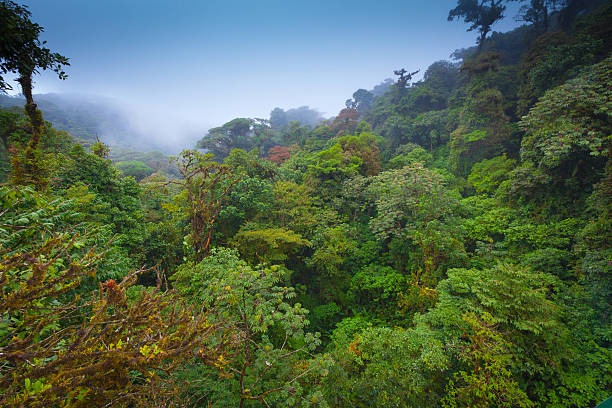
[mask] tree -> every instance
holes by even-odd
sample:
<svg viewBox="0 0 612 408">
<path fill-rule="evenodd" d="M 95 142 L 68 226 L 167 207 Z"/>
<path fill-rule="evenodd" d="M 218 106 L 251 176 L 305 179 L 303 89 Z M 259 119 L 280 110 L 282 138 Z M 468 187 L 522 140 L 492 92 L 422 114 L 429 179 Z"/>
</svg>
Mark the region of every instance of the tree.
<svg viewBox="0 0 612 408">
<path fill-rule="evenodd" d="M 461 18 L 467 23 L 472 23 L 467 31 L 478 30 L 479 36 L 477 40 L 478 50 L 481 49 L 488 34 L 495 23 L 503 18 L 503 13 L 506 7 L 502 4 L 504 0 L 458 0 L 457 6 L 449 12 L 448 21 Z"/>
<path fill-rule="evenodd" d="M 230 166 L 235 172 L 244 176 L 255 177 L 262 180 L 275 178 L 276 168 L 273 164 L 259 158 L 259 152 L 257 148 L 253 148 L 249 153 L 242 149 L 233 149 L 223 162 L 223 164 Z"/>
<path fill-rule="evenodd" d="M 345 225 L 339 225 L 338 227 L 330 228 L 321 227 L 316 231 L 313 241 L 314 252 L 308 263 L 323 274 L 335 280 L 341 275 L 339 269 L 347 258 L 349 254 L 353 252 L 355 248 L 355 242 L 349 237 L 350 229 Z"/>
<path fill-rule="evenodd" d="M 110 160 L 102 158 L 95 154 L 86 152 L 81 144 L 73 144 L 59 172 L 54 187 L 60 190 L 68 190 L 80 185 L 85 185 L 88 191 L 96 196 L 95 201 L 99 206 L 95 211 L 96 218 L 101 219 L 111 227 L 113 232 L 122 234 L 137 231 L 131 238 L 135 238 L 139 234 L 141 214 L 140 187 L 132 177 L 121 177 L 121 173 L 113 166 Z"/>
<path fill-rule="evenodd" d="M 356 109 L 361 116 L 368 112 L 371 108 L 375 98 L 372 93 L 364 89 L 359 89 L 353 93 L 353 99 L 348 99 L 345 104 L 347 108 Z"/>
<path fill-rule="evenodd" d="M 338 139 L 336 143 L 329 148 L 318 153 L 311 159 L 311 163 L 308 167 L 312 182 L 326 189 L 334 190 L 338 188 L 341 181 L 358 173 L 369 176 L 378 174 L 380 167 L 379 149 L 376 145 L 376 138 L 372 133 L 365 131 L 356 136 L 352 135 L 344 136 Z"/>
<path fill-rule="evenodd" d="M 4 182 L 9 175 L 11 171 L 9 163 L 10 163 L 10 153 L 12 136 L 18 129 L 19 123 L 21 118 L 19 114 L 15 112 L 0 110 L 0 136 L 2 151 L 0 158 L 2 156 L 0 168 L 0 179 Z"/>
<path fill-rule="evenodd" d="M 292 230 L 304 235 L 310 235 L 318 223 L 317 215 L 321 210 L 315 205 L 315 200 L 312 196 L 313 192 L 307 185 L 297 183 L 290 181 L 279 181 L 273 185 L 274 199 L 271 210 L 266 218 L 269 222 L 273 222 L 283 228 Z"/>
<path fill-rule="evenodd" d="M 254 134 L 253 130 L 254 120 L 245 118 L 236 118 L 231 121 L 226 123 L 222 126 L 210 129 L 206 135 L 196 143 L 198 148 L 205 149 L 210 153 L 214 154 L 216 158 L 222 160 L 234 149 L 240 149 L 249 150 L 254 146 L 253 141 Z"/>
<path fill-rule="evenodd" d="M 197 264 L 187 263 L 173 276 L 177 289 L 195 304 L 219 311 L 216 317 L 210 316 L 211 324 L 223 324 L 230 328 L 234 338 L 233 348 L 217 361 L 219 372 L 215 384 L 209 389 L 199 390 L 194 387 L 193 392 L 203 392 L 209 401 L 214 402 L 221 395 L 231 393 L 224 406 L 246 407 L 257 401 L 268 406 L 311 406 L 320 399 L 320 392 L 316 392 L 316 384 L 321 374 L 318 363 L 309 361 L 316 346 L 320 344 L 319 335 L 306 332 L 308 310 L 292 300 L 296 297 L 295 289 L 285 286 L 288 270 L 277 266 L 252 268 L 239 258 L 235 250 L 224 248 L 211 250 L 211 255 Z"/>
<path fill-rule="evenodd" d="M 383 172 L 373 178 L 366 190 L 369 199 L 375 206 L 377 213 L 369 222 L 370 228 L 379 240 L 387 245 L 399 271 L 403 272 L 407 269 L 420 278 L 414 283 L 425 288 L 432 287 L 441 268 L 451 263 L 461 262 L 465 255 L 462 243 L 459 239 L 462 233 L 457 224 L 458 218 L 455 213 L 459 207 L 457 194 L 446 189 L 443 178 L 439 173 L 423 167 L 422 163 L 415 162 L 401 169 Z"/>
<path fill-rule="evenodd" d="M 500 183 L 507 179 L 511 171 L 515 166 L 514 160 L 508 159 L 505 154 L 493 158 L 476 163 L 475 163 L 468 177 L 468 182 L 475 188 L 477 193 L 494 193 Z"/>
<path fill-rule="evenodd" d="M 243 176 L 234 186 L 228 196 L 218 216 L 215 230 L 222 234 L 222 238 L 223 242 L 227 242 L 239 231 L 241 227 L 247 223 L 255 222 L 265 217 L 269 216 L 274 200 L 272 189 L 272 183 L 257 177 L 253 177 Z"/>
<path fill-rule="evenodd" d="M 447 279 L 438 283 L 438 305 L 415 319 L 417 325 L 423 322 L 441 333 L 445 344 L 456 344 L 460 355 L 465 352 L 463 359 L 472 369 L 469 374 L 461 365 L 458 371 L 465 371 L 465 377 L 456 384 L 467 399 L 464 406 L 472 406 L 469 396 L 474 397 L 477 389 L 502 385 L 515 389 L 512 384 L 515 380 L 531 400 L 540 406 L 568 407 L 575 406 L 591 406 L 607 396 L 605 389 L 610 385 L 610 376 L 602 373 L 611 368 L 601 347 L 593 341 L 592 333 L 582 323 L 570 322 L 586 318 L 590 312 L 577 316 L 575 307 L 567 308 L 563 298 L 572 296 L 573 289 L 562 286 L 556 277 L 538 271 L 533 272 L 521 267 L 505 263 L 498 263 L 492 267 L 483 269 L 457 269 L 449 270 Z M 492 375 L 501 375 L 499 382 L 492 382 Z M 506 367 L 514 381 L 502 370 L 502 366 Z M 474 369 L 477 365 L 481 368 L 478 373 Z"/>
<path fill-rule="evenodd" d="M 512 357 L 508 352 L 509 344 L 502 334 L 496 329 L 493 317 L 486 312 L 480 317 L 472 312 L 467 312 L 462 315 L 462 320 L 470 326 L 464 336 L 469 339 L 469 343 L 460 352 L 460 360 L 469 364 L 472 372 L 461 371 L 455 375 L 455 381 L 451 380 L 448 387 L 448 393 L 442 401 L 444 408 L 472 407 L 477 408 L 499 407 L 512 408 L 528 408 L 534 406 L 512 375 L 508 368 Z"/>
<path fill-rule="evenodd" d="M 561 5 L 567 1 L 563 0 L 530 0 L 528 5 L 523 5 L 519 11 L 519 15 L 517 20 L 533 24 L 533 26 L 537 32 L 547 32 L 549 27 L 551 14 L 559 10 Z M 526 0 L 519 0 L 522 2 Z"/>
<path fill-rule="evenodd" d="M 175 199 L 180 204 L 172 209 L 180 212 L 184 211 L 190 221 L 190 232 L 189 237 L 195 253 L 195 259 L 199 261 L 205 257 L 209 251 L 214 224 L 223 204 L 232 188 L 239 180 L 232 172 L 230 167 L 211 161 L 212 154 L 203 154 L 194 150 L 185 150 L 176 160 L 179 170 L 183 179 L 179 181 L 172 181 L 168 183 L 180 186 L 182 190 Z"/>
<path fill-rule="evenodd" d="M 403 68 L 399 69 L 401 70 L 394 70 L 394 74 L 399 77 L 398 78 L 396 84 L 399 89 L 405 89 L 412 77 L 417 74 L 420 70 L 415 71 L 410 73 Z"/>
<path fill-rule="evenodd" d="M 307 138 L 310 134 L 311 130 L 310 126 L 303 125 L 298 121 L 291 121 L 287 127 L 283 131 L 281 136 L 283 144 L 287 146 L 294 145 L 294 144 L 303 146 Z"/>
<path fill-rule="evenodd" d="M 382 327 L 368 327 L 361 318 L 349 318 L 341 322 L 333 334 L 329 355 L 334 361 L 324 382 L 324 395 L 330 406 L 343 408 L 354 407 L 421 407 L 430 408 L 439 407 L 440 395 L 443 391 L 439 384 L 439 378 L 448 365 L 448 360 L 443 350 L 444 346 L 435 336 L 433 332 L 424 327 L 410 329 Z M 359 327 L 352 327 L 355 323 Z"/>
<path fill-rule="evenodd" d="M 58 74 L 60 79 L 65 79 L 68 75 L 61 69 L 69 64 L 67 58 L 57 53 L 53 53 L 43 45 L 47 42 L 41 42 L 38 37 L 45 29 L 30 20 L 30 13 L 26 6 L 20 6 L 9 0 L 1 0 L 0 5 L 0 36 L 3 40 L 0 44 L 0 70 L 2 75 L 13 73 L 19 75 L 18 81 L 22 88 L 22 92 L 28 105 L 33 105 L 32 90 L 32 76 L 42 70 L 50 69 Z M 12 89 L 10 85 L 0 75 L 0 92 Z"/>
<path fill-rule="evenodd" d="M 352 107 L 348 107 L 341 110 L 337 116 L 335 117 L 331 127 L 337 134 L 345 134 L 353 131 L 357 125 L 359 117 L 359 113 L 356 108 Z"/>
<path fill-rule="evenodd" d="M 521 68 L 518 74 L 518 78 L 520 82 L 518 93 L 518 112 L 521 116 L 527 114 L 529 110 L 544 93 L 546 89 L 556 86 L 565 81 L 568 69 L 565 59 L 571 59 L 573 63 L 581 59 L 567 53 L 567 48 L 570 38 L 565 32 L 561 31 L 548 32 L 541 35 L 531 43 L 528 50 L 522 57 Z M 562 59 L 552 55 L 560 47 L 566 47 L 563 53 L 566 58 Z"/>
<path fill-rule="evenodd" d="M 124 161 L 116 163 L 116 167 L 125 175 L 134 177 L 138 181 L 152 174 L 154 170 L 144 163 L 140 161 L 131 160 L 129 161 Z"/>
<path fill-rule="evenodd" d="M 291 152 L 289 148 L 284 146 L 276 145 L 271 148 L 268 152 L 268 157 L 266 158 L 276 164 L 281 164 L 290 158 Z"/>
<path fill-rule="evenodd" d="M 387 164 L 388 169 L 398 169 L 410 164 L 417 162 L 419 162 L 426 165 L 431 163 L 433 159 L 432 155 L 416 144 L 412 143 L 408 143 L 399 147 L 395 152 L 399 154 L 388 161 Z"/>
<path fill-rule="evenodd" d="M 51 70 L 57 73 L 60 79 L 65 79 L 67 76 L 62 67 L 69 65 L 68 59 L 58 53 L 54 53 L 44 46 L 45 42 L 41 42 L 38 37 L 42 33 L 43 28 L 29 19 L 31 14 L 25 6 L 20 6 L 9 0 L 1 0 L 0 5 L 0 56 L 0 91 L 11 89 L 2 76 L 8 73 L 18 74 L 17 83 L 19 83 L 26 101 L 25 110 L 32 127 L 32 134 L 25 153 L 24 160 L 21 164 L 23 168 L 23 174 L 18 181 L 24 183 L 31 183 L 43 188 L 46 182 L 39 177 L 40 169 L 40 161 L 38 149 L 44 126 L 42 114 L 33 99 L 32 90 L 32 76 L 43 70 Z"/>
<path fill-rule="evenodd" d="M 474 163 L 496 156 L 502 153 L 511 136 L 514 128 L 504 110 L 504 93 L 497 86 L 500 80 L 496 75 L 500 57 L 498 53 L 484 53 L 471 60 L 465 62 L 462 67 L 462 71 L 467 71 L 470 78 L 470 83 L 466 90 L 467 96 L 459 115 L 457 128 L 451 133 L 449 162 L 451 168 L 456 175 L 466 176 Z"/>
<path fill-rule="evenodd" d="M 270 118 L 269 121 L 272 129 L 278 130 L 288 125 L 289 123 L 286 112 L 282 109 L 277 107 L 272 110 L 270 114 Z"/>
<path fill-rule="evenodd" d="M 445 94 L 449 94 L 456 85 L 458 79 L 459 69 L 459 64 L 448 61 L 441 60 L 433 63 L 428 67 L 424 74 L 424 83 L 436 90 Z"/>
<path fill-rule="evenodd" d="M 405 295 L 410 291 L 411 282 L 409 277 L 396 271 L 390 267 L 371 264 L 358 271 L 351 279 L 351 284 L 348 293 L 354 300 L 355 307 L 366 315 L 382 320 L 388 325 L 402 324 L 406 322 L 406 310 L 401 306 Z"/>
<path fill-rule="evenodd" d="M 315 126 L 323 120 L 321 113 L 314 109 L 312 109 L 307 106 L 302 106 L 297 108 L 289 109 L 284 113 L 286 113 L 287 121 L 290 123 L 294 121 L 300 122 L 304 126 Z"/>
<path fill-rule="evenodd" d="M 90 147 L 91 152 L 97 156 L 102 159 L 108 159 L 110 154 L 110 147 L 102 142 L 98 138 L 95 143 Z"/>
<path fill-rule="evenodd" d="M 2 143 L 2 146 L 7 153 L 10 147 L 9 139 L 12 133 L 14 133 L 18 128 L 18 122 L 20 118 L 19 113 L 2 110 L 0 112 L 0 139 Z"/>
<path fill-rule="evenodd" d="M 599 0 L 561 0 L 563 4 L 563 8 L 559 11 L 559 21 L 561 26 L 564 30 L 568 30 L 571 26 L 576 20 L 576 18 L 589 9 L 592 10 L 597 7 L 603 3 Z"/>
<path fill-rule="evenodd" d="M 305 246 L 309 246 L 310 242 L 302 238 L 301 235 L 289 230 L 282 228 L 268 228 L 260 230 L 242 230 L 237 233 L 233 240 L 234 245 L 240 250 L 244 257 L 254 264 L 263 262 L 272 263 L 281 263 L 288 259 L 289 255 L 294 252 Z"/>
</svg>

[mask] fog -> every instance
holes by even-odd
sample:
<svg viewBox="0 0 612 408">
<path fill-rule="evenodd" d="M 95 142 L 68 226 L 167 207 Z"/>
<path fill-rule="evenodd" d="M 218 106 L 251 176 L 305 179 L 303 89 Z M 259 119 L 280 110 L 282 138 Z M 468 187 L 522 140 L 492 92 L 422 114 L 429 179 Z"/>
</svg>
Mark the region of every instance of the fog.
<svg viewBox="0 0 612 408">
<path fill-rule="evenodd" d="M 174 154 L 185 148 L 193 148 L 198 140 L 211 128 L 218 125 L 204 117 L 196 109 L 192 110 L 171 108 L 154 104 L 136 103 L 125 100 L 116 100 L 116 105 L 125 115 L 126 122 L 133 133 L 140 137 L 137 147 L 142 150 L 159 150 L 165 153 Z"/>
</svg>

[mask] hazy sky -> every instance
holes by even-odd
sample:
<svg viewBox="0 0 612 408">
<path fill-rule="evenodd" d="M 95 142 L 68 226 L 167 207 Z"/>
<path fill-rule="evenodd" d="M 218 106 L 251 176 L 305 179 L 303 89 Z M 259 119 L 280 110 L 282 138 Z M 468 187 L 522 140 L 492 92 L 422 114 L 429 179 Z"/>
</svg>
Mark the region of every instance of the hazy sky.
<svg viewBox="0 0 612 408">
<path fill-rule="evenodd" d="M 461 22 L 446 22 L 448 11 L 455 6 L 456 0 L 417 1 L 403 0 L 352 1 L 242 0 L 20 0 L 30 7 L 33 20 L 45 27 L 44 37 L 50 48 L 70 58 L 69 78 L 63 82 L 48 74 L 37 78 L 35 93 L 58 92 L 94 93 L 116 98 L 133 108 L 139 119 L 156 128 L 172 129 L 173 124 L 196 127 L 221 124 L 235 117 L 267 117 L 274 107 L 290 108 L 305 105 L 318 109 L 327 116 L 335 115 L 357 88 L 370 88 L 392 75 L 393 69 L 424 70 L 434 61 L 448 58 L 453 50 L 474 45 L 477 33 L 466 31 L 467 25 Z M 503 32 L 517 25 L 513 12 L 507 12 L 508 17 L 493 28 Z"/>
</svg>

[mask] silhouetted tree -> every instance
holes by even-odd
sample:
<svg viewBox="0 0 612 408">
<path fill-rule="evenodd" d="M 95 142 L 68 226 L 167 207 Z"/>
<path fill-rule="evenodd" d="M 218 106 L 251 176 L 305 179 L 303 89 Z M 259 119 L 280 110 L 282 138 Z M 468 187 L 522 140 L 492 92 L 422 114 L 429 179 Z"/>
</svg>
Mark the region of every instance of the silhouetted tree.
<svg viewBox="0 0 612 408">
<path fill-rule="evenodd" d="M 454 19 L 461 18 L 467 23 L 471 24 L 467 31 L 477 30 L 480 34 L 477 40 L 478 48 L 480 50 L 488 34 L 491 30 L 492 25 L 503 18 L 503 13 L 506 7 L 502 4 L 502 0 L 458 0 L 457 6 L 449 12 L 448 21 L 453 21 Z"/>
<path fill-rule="evenodd" d="M 564 0 L 530 0 L 528 5 L 523 5 L 520 9 L 517 18 L 518 21 L 522 21 L 533 24 L 533 27 L 539 32 L 544 32 L 548 31 L 550 16 L 553 13 L 560 10 L 560 9 L 566 1 Z M 527 0 L 518 0 L 521 2 L 525 2 Z"/>
<path fill-rule="evenodd" d="M 289 124 L 286 113 L 283 109 L 277 107 L 272 110 L 270 114 L 270 121 L 269 119 L 270 124 L 273 129 L 279 129 Z"/>
<path fill-rule="evenodd" d="M 364 89 L 359 89 L 353 93 L 353 99 L 355 106 L 354 106 L 358 111 L 360 115 L 362 115 L 370 110 L 375 99 L 374 95 L 370 92 Z"/>
<path fill-rule="evenodd" d="M 409 73 L 403 68 L 399 70 L 394 70 L 394 74 L 398 76 L 398 78 L 396 84 L 398 88 L 403 89 L 407 86 L 409 81 L 411 80 L 413 76 L 417 74 L 420 70 L 415 71 L 411 73 Z"/>
</svg>

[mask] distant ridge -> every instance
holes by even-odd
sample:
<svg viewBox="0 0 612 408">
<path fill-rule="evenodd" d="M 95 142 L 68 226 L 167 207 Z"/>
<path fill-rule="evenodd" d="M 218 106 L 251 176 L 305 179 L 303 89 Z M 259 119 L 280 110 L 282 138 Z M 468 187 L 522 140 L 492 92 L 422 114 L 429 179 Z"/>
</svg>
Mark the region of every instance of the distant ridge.
<svg viewBox="0 0 612 408">
<path fill-rule="evenodd" d="M 161 145 L 133 127 L 126 112 L 112 99 L 99 96 L 72 94 L 62 94 L 51 93 L 34 95 L 34 99 L 43 113 L 45 120 L 52 123 L 55 128 L 67 131 L 74 138 L 86 144 L 93 142 L 98 138 L 105 143 L 120 148 L 146 151 L 157 150 L 168 151 L 168 146 Z M 0 95 L 0 108 L 20 107 L 25 104 L 25 98 L 18 96 Z"/>
</svg>

